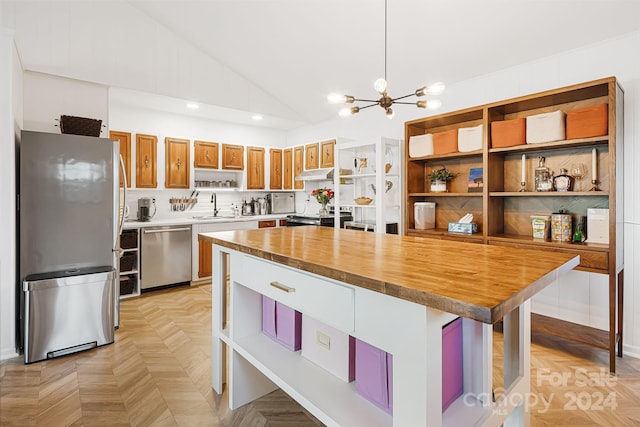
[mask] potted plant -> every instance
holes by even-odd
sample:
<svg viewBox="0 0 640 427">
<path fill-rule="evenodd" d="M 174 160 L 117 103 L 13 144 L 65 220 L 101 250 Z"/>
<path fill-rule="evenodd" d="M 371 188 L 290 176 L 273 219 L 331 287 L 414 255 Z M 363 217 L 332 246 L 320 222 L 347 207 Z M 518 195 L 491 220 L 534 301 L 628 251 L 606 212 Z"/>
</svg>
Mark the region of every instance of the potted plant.
<svg viewBox="0 0 640 427">
<path fill-rule="evenodd" d="M 320 188 L 312 190 L 311 194 L 321 206 L 319 213 L 320 216 L 328 216 L 329 214 L 327 209 L 327 205 L 334 197 L 334 191 L 329 188 Z"/>
<path fill-rule="evenodd" d="M 447 186 L 448 182 L 454 178 L 456 174 L 446 169 L 447 167 L 443 166 L 438 169 L 432 168 L 432 170 L 427 176 L 431 182 L 430 189 L 431 192 L 448 192 Z"/>
</svg>

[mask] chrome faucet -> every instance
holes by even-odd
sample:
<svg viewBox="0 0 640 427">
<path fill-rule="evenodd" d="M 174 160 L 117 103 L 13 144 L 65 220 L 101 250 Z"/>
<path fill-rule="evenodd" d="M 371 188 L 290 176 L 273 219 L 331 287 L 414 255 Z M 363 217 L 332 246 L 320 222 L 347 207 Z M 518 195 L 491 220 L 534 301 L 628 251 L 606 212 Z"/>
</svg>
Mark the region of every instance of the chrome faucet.
<svg viewBox="0 0 640 427">
<path fill-rule="evenodd" d="M 214 206 L 213 207 L 213 214 L 215 217 L 219 213 L 219 209 L 217 207 L 217 197 L 215 193 L 212 193 L 211 202 Z"/>
</svg>

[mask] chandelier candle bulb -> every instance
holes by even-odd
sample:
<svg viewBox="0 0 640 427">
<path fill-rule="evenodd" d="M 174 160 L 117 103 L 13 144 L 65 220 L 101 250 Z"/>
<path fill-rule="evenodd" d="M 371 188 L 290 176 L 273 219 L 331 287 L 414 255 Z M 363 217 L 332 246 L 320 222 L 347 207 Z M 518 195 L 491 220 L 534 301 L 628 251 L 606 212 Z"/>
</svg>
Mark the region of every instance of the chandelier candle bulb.
<svg viewBox="0 0 640 427">
<path fill-rule="evenodd" d="M 524 154 L 522 155 L 521 168 L 521 182 L 526 182 L 526 155 Z"/>
<path fill-rule="evenodd" d="M 597 152 L 596 148 L 592 148 L 592 179 L 593 181 L 597 181 L 597 175 L 598 177 L 597 170 Z"/>
</svg>

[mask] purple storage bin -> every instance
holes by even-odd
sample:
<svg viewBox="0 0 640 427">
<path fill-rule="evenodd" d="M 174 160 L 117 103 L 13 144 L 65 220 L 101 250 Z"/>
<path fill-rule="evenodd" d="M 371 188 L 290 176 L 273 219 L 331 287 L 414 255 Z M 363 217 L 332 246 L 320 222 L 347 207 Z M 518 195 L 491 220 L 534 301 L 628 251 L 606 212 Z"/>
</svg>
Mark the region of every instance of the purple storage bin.
<svg viewBox="0 0 640 427">
<path fill-rule="evenodd" d="M 276 339 L 280 344 L 293 351 L 301 350 L 302 313 L 276 301 Z"/>
<path fill-rule="evenodd" d="M 392 415 L 392 355 L 385 352 L 360 340 L 356 339 L 355 356 L 355 381 L 356 391 L 361 395 L 388 413 Z"/>
<path fill-rule="evenodd" d="M 262 298 L 262 331 L 268 336 L 273 339 L 276 339 L 276 315 L 275 302 L 274 300 L 263 295 Z"/>
<path fill-rule="evenodd" d="M 462 319 L 458 318 L 443 327 L 442 338 L 442 408 L 443 412 L 460 396 L 463 394 L 463 357 L 462 348 Z"/>
<path fill-rule="evenodd" d="M 300 350 L 301 346 L 302 320 L 302 314 L 289 307 L 263 295 L 262 298 L 262 329 L 263 333 L 290 350 L 295 351 Z"/>
</svg>

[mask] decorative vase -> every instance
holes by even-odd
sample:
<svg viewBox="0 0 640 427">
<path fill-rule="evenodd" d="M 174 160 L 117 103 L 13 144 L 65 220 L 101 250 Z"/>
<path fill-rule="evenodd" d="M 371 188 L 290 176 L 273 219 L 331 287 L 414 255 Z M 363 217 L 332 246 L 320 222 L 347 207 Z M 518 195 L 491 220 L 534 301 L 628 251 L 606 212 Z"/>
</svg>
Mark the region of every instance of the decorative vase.
<svg viewBox="0 0 640 427">
<path fill-rule="evenodd" d="M 434 180 L 432 181 L 431 182 L 430 191 L 433 192 L 446 192 L 448 191 L 447 186 L 447 181 L 443 180 Z"/>
<path fill-rule="evenodd" d="M 319 216 L 322 217 L 328 217 L 329 215 L 329 211 L 327 207 L 327 203 L 322 203 L 319 212 Z"/>
</svg>

